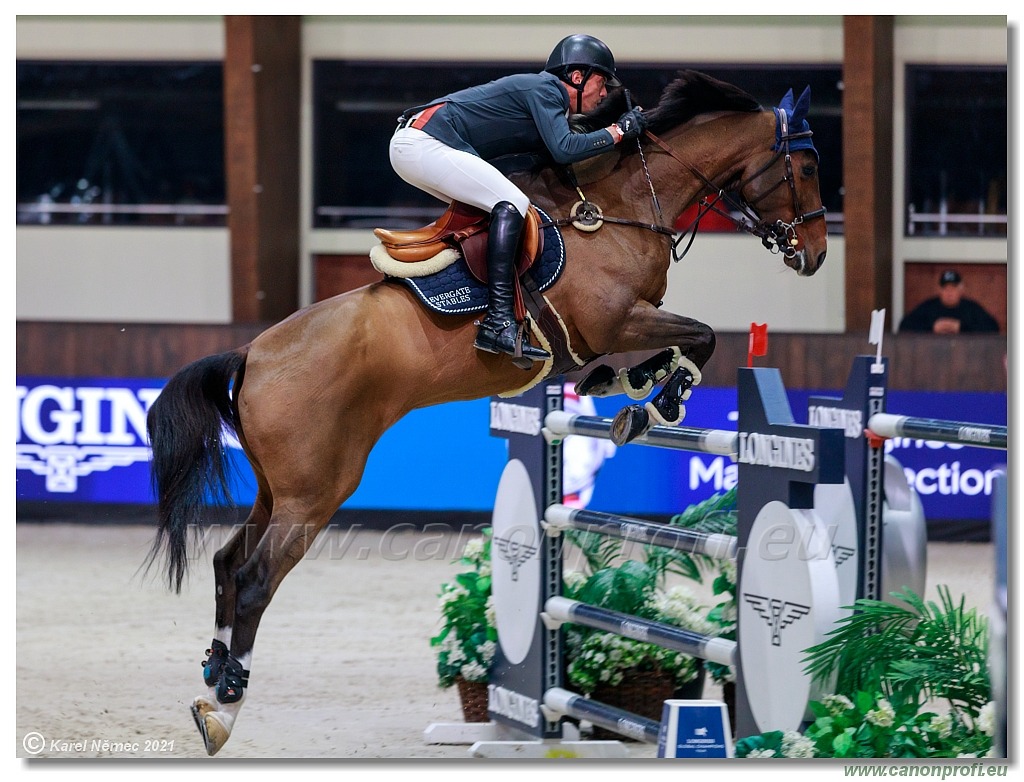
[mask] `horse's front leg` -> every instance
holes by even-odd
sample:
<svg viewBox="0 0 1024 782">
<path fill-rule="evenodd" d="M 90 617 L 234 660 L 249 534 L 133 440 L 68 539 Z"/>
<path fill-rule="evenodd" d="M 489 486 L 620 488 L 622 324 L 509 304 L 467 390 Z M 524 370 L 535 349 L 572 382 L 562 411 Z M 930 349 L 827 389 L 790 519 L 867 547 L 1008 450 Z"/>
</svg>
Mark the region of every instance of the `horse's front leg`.
<svg viewBox="0 0 1024 782">
<path fill-rule="evenodd" d="M 701 370 L 715 350 L 715 336 L 710 327 L 696 320 L 660 310 L 646 302 L 639 302 L 633 309 L 612 351 L 616 353 L 670 346 L 638 366 L 621 370 L 615 379 L 632 399 L 642 399 L 665 377 L 669 378 L 658 395 L 644 406 L 629 405 L 616 416 L 611 433 L 613 442 L 622 445 L 645 433 L 653 425 L 679 425 L 685 415 L 684 401 L 690 397 L 692 387 L 700 383 Z M 606 391 L 612 384 L 605 371 L 602 386 Z M 587 381 L 595 377 L 594 372 L 579 384 L 586 391 Z"/>
</svg>

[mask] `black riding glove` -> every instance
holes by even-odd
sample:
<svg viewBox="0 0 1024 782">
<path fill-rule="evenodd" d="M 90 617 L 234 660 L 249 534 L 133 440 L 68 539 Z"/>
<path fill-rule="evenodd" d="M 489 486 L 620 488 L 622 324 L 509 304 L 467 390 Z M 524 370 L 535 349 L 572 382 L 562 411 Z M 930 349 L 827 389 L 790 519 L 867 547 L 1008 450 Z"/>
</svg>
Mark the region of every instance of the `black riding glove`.
<svg viewBox="0 0 1024 782">
<path fill-rule="evenodd" d="M 624 114 L 618 119 L 616 123 L 622 134 L 622 140 L 629 140 L 639 138 L 647 127 L 648 121 L 646 116 L 640 108 L 634 108 Z"/>
</svg>

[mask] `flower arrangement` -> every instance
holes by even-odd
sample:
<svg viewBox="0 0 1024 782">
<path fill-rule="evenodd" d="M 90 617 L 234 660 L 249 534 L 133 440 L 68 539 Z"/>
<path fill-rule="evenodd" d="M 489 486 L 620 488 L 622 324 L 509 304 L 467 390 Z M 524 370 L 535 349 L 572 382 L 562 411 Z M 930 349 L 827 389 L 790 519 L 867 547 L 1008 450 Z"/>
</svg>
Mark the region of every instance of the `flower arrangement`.
<svg viewBox="0 0 1024 782">
<path fill-rule="evenodd" d="M 946 587 L 939 587 L 940 602 L 926 602 L 911 591 L 892 593 L 906 605 L 870 600 L 856 600 L 854 613 L 844 618 L 824 642 L 806 651 L 807 670 L 823 681 L 836 674 L 836 693 L 810 705 L 815 720 L 802 735 L 775 731 L 745 738 L 736 743 L 737 757 L 817 757 L 862 758 L 983 757 L 992 750 L 995 721 L 987 668 L 988 631 L 986 618 L 964 605 L 964 598 L 955 604 Z M 941 714 L 924 708 L 927 702 L 945 702 L 946 710 Z"/>
<path fill-rule="evenodd" d="M 585 603 L 707 634 L 735 638 L 735 565 L 651 546 L 643 546 L 643 561 L 631 560 L 620 562 L 623 541 L 594 533 L 570 531 L 567 535 L 585 559 L 584 571 L 565 571 L 563 594 Z M 451 580 L 442 584 L 439 594 L 441 629 L 429 642 L 436 652 L 438 684 L 445 689 L 461 682 L 486 682 L 498 645 L 491 593 L 491 530 L 487 528 L 478 540 L 469 541 L 457 562 L 464 568 Z M 579 691 L 589 695 L 600 684 L 620 685 L 629 672 L 656 672 L 670 675 L 677 688 L 696 681 L 705 668 L 724 679 L 732 675 L 728 667 L 700 661 L 688 655 L 579 626 L 566 625 L 565 644 L 569 682 Z M 735 529 L 735 490 L 691 507 L 673 521 L 682 520 L 717 531 Z M 700 582 L 702 569 L 716 571 L 715 592 L 727 598 L 713 609 L 699 603 L 684 585 L 664 586 L 669 574 Z"/>
<path fill-rule="evenodd" d="M 941 757 L 950 758 L 983 757 L 991 750 L 994 730 L 994 703 L 985 704 L 973 720 L 955 709 L 942 715 L 929 711 L 920 711 L 916 703 L 907 703 L 897 707 L 880 694 L 860 691 L 852 699 L 842 695 L 831 695 L 811 704 L 815 720 L 804 733 L 775 731 L 737 741 L 736 753 L 738 757 L 759 758 L 783 757 L 788 758 L 912 758 Z"/>
<path fill-rule="evenodd" d="M 568 679 L 576 690 L 585 694 L 592 694 L 599 685 L 619 686 L 632 674 L 638 672 L 660 672 L 671 676 L 675 689 L 697 680 L 701 670 L 700 662 L 690 655 L 663 648 L 653 644 L 625 638 L 616 634 L 573 627 L 567 629 Z M 706 608 L 700 605 L 686 587 L 677 586 L 664 593 L 652 590 L 648 592 L 642 605 L 634 611 L 636 615 L 702 633 L 713 630 L 705 618 Z M 586 580 L 580 582 L 580 574 L 567 574 L 567 583 L 577 583 L 581 592 Z"/>
<path fill-rule="evenodd" d="M 442 584 L 439 596 L 439 604 L 442 626 L 438 634 L 429 641 L 436 651 L 439 686 L 448 688 L 456 684 L 459 678 L 469 682 L 486 682 L 497 647 L 497 635 L 491 591 L 491 530 L 486 528 L 480 538 L 468 541 L 458 562 L 466 568 L 449 581 Z"/>
</svg>

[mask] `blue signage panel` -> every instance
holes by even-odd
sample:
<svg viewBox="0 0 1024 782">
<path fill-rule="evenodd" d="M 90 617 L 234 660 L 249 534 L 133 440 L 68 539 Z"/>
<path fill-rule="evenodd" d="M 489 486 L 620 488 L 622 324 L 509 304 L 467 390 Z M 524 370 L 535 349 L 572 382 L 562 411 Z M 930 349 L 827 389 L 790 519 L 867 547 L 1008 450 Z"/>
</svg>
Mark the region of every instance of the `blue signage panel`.
<svg viewBox="0 0 1024 782">
<path fill-rule="evenodd" d="M 144 417 L 166 381 L 155 379 L 23 377 L 17 379 L 16 471 L 18 500 L 152 504 Z M 506 442 L 488 435 L 489 399 L 445 404 L 412 412 L 386 433 L 370 455 L 363 482 L 345 507 L 370 509 L 489 511 L 506 458 Z M 737 467 L 730 459 L 634 445 L 619 448 L 600 467 L 590 508 L 636 515 L 670 515 L 736 484 Z M 886 449 L 901 462 L 930 519 L 988 520 L 995 469 L 1007 460 L 1002 451 L 900 438 L 886 442 Z M 1007 420 L 1006 394 L 889 391 L 889 413 L 1005 425 Z M 688 404 L 685 425 L 736 430 L 736 390 L 732 388 L 697 388 Z M 253 502 L 255 489 L 252 473 L 236 442 L 228 441 L 233 470 L 233 497 L 241 505 Z M 808 396 L 836 391 L 792 391 L 788 391 L 796 422 L 805 424 Z M 624 396 L 595 400 L 598 415 L 613 416 L 624 403 Z"/>
</svg>

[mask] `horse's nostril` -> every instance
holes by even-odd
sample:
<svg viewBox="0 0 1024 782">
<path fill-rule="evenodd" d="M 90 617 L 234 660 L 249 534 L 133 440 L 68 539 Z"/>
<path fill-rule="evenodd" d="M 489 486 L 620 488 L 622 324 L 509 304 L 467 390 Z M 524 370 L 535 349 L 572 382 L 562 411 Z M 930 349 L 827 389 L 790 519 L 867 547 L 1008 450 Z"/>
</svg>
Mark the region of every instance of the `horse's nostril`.
<svg viewBox="0 0 1024 782">
<path fill-rule="evenodd" d="M 817 257 L 817 268 L 820 269 L 823 265 L 825 261 L 826 255 L 826 251 L 824 251 Z"/>
</svg>

